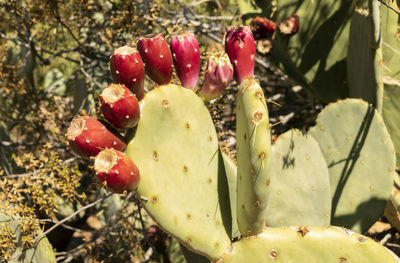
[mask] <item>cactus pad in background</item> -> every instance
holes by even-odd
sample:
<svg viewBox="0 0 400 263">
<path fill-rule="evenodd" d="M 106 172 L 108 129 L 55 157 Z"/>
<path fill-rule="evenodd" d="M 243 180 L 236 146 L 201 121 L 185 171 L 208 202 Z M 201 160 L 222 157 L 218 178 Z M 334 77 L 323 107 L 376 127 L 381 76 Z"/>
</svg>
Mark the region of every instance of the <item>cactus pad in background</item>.
<svg viewBox="0 0 400 263">
<path fill-rule="evenodd" d="M 145 71 L 143 62 L 139 53 L 134 47 L 124 46 L 116 49 L 110 59 L 110 68 L 112 77 L 114 82 L 123 84 L 131 90 L 136 96 L 139 100 L 143 98 L 144 94 L 144 87 Z"/>
<path fill-rule="evenodd" d="M 400 81 L 400 56 L 399 51 L 400 47 L 399 28 L 399 15 L 388 7 L 381 5 L 380 11 L 381 17 L 381 33 L 383 43 L 382 47 L 383 57 L 383 65 L 384 75 Z M 393 8 L 399 10 L 398 1 L 388 1 Z"/>
<path fill-rule="evenodd" d="M 152 80 L 158 84 L 166 84 L 170 82 L 172 77 L 172 57 L 171 52 L 167 43 L 163 35 L 159 33 L 159 35 L 155 37 L 143 38 L 139 39 L 138 44 L 138 49 L 143 59 L 145 66 L 146 72 Z"/>
<path fill-rule="evenodd" d="M 0 229 L 3 231 L 7 229 L 16 235 L 17 241 L 17 247 L 15 251 L 10 251 L 12 259 L 7 263 L 55 263 L 56 261 L 52 246 L 51 245 L 46 237 L 41 238 L 37 245 L 34 245 L 33 247 L 22 252 L 21 249 L 23 246 L 21 243 L 21 239 L 23 234 L 19 225 L 20 220 L 19 216 L 11 216 L 7 215 L 4 211 L 0 211 Z M 4 260 L 0 258 L 0 262 L 6 262 Z"/>
<path fill-rule="evenodd" d="M 256 49 L 255 42 L 250 27 L 246 26 L 233 26 L 228 28 L 225 37 L 225 51 L 228 55 L 234 69 L 234 74 L 233 76 L 236 82 L 239 84 L 247 77 L 254 77 L 254 70 Z"/>
<path fill-rule="evenodd" d="M 173 61 L 175 66 L 176 72 L 181 82 L 183 87 L 194 90 L 197 90 L 197 85 L 200 69 L 200 65 L 201 63 L 199 45 L 196 36 L 190 32 L 186 33 L 172 37 L 170 45 L 173 56 Z"/>
<path fill-rule="evenodd" d="M 257 81 L 251 78 L 246 78 L 242 83 L 236 98 L 237 108 L 236 112 L 237 160 L 237 213 L 239 229 L 242 235 L 247 236 L 259 233 L 264 228 L 266 211 L 268 183 L 270 178 L 269 167 L 269 161 L 271 149 L 271 140 L 270 135 L 268 110 L 265 101 L 263 91 Z"/>
<path fill-rule="evenodd" d="M 229 198 L 228 185 L 221 154 L 219 154 L 218 141 L 213 123 L 207 109 L 200 98 L 192 91 L 175 85 L 169 84 L 157 88 L 147 93 L 141 104 L 141 118 L 136 129 L 135 136 L 129 144 L 127 150 L 127 154 L 139 168 L 141 175 L 141 179 L 137 191 L 141 195 L 145 207 L 148 212 L 164 230 L 176 237 L 186 246 L 213 259 L 219 258 L 230 243 L 232 223 Z"/>
<path fill-rule="evenodd" d="M 273 147 L 270 161 L 271 167 L 271 171 L 270 186 L 268 192 L 266 220 L 266 225 L 270 227 L 275 227 L 297 225 L 320 226 L 329 225 L 330 221 L 331 205 L 331 198 L 329 176 L 327 165 L 318 144 L 311 135 L 307 135 L 298 130 L 291 130 L 279 136 Z"/>
<path fill-rule="evenodd" d="M 365 233 L 383 213 L 393 185 L 393 173 L 396 161 L 394 147 L 380 114 L 370 105 L 358 99 L 348 99 L 328 105 L 318 116 L 315 126 L 309 130 L 312 135 L 319 144 L 329 169 L 332 200 L 332 220 L 330 224 L 344 226 L 360 233 Z"/>
<path fill-rule="evenodd" d="M 359 262 L 399 263 L 400 259 L 392 252 L 369 238 L 343 228 L 331 227 L 298 227 L 276 228 L 267 228 L 261 233 L 255 236 L 245 238 L 232 244 L 218 263 L 243 263 L 273 262 L 284 263 L 291 262 L 302 263 L 319 262 L 332 263 Z"/>
<path fill-rule="evenodd" d="M 394 186 L 392 193 L 390 200 L 389 200 L 385 209 L 384 215 L 386 218 L 394 228 L 398 231 L 400 231 L 400 191 L 395 187 Z M 396 171 L 396 176 L 398 176 Z"/>
<path fill-rule="evenodd" d="M 230 203 L 232 219 L 232 239 L 234 239 L 240 237 L 240 232 L 238 228 L 236 208 L 237 196 L 237 167 L 234 161 L 228 155 L 223 152 L 222 151 L 222 155 L 224 163 L 225 170 L 228 182 L 229 191 Z"/>
<path fill-rule="evenodd" d="M 383 43 L 382 48 L 383 54 L 384 76 L 383 80 L 384 84 L 383 107 L 382 113 L 386 125 L 394 143 L 396 149 L 397 159 L 397 166 L 400 167 L 400 122 L 398 121 L 400 117 L 400 106 L 399 102 L 400 94 L 400 52 L 399 23 L 399 15 L 394 12 L 385 6 L 381 6 L 381 21 L 382 39 Z M 399 10 L 399 8 L 396 1 L 390 1 L 390 5 L 395 9 Z"/>
<path fill-rule="evenodd" d="M 376 104 L 376 91 L 375 86 L 376 80 L 375 69 L 373 61 L 376 50 L 371 43 L 372 40 L 370 34 L 371 28 L 368 13 L 363 9 L 356 11 L 352 17 L 349 36 L 349 46 L 348 55 L 346 60 L 347 66 L 347 78 L 349 85 L 349 96 L 356 98 L 361 98 L 366 101 Z"/>
<path fill-rule="evenodd" d="M 397 165 L 398 169 L 400 166 L 400 121 L 399 123 L 400 117 L 400 81 L 393 79 L 389 77 L 384 77 L 384 85 L 383 106 L 382 113 L 384 120 L 386 126 L 390 134 L 396 149 Z"/>
</svg>

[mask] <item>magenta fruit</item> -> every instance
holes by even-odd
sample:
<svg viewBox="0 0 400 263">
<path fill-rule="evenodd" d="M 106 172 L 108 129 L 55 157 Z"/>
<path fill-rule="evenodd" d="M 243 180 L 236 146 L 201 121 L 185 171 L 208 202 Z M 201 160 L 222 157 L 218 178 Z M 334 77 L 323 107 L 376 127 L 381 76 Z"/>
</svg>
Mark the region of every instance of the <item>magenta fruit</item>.
<svg viewBox="0 0 400 263">
<path fill-rule="evenodd" d="M 225 50 L 229 57 L 234 69 L 234 79 L 239 85 L 245 77 L 254 77 L 254 70 L 256 49 L 255 42 L 251 31 L 248 26 L 236 26 L 232 27 L 229 27 L 225 37 Z"/>
<path fill-rule="evenodd" d="M 197 85 L 200 69 L 200 63 L 201 61 L 200 56 L 199 45 L 197 40 L 194 34 L 190 32 L 191 33 L 186 33 L 172 37 L 170 46 L 173 56 L 174 65 L 178 76 L 181 82 L 183 87 L 193 90 L 197 90 Z"/>
<path fill-rule="evenodd" d="M 202 90 L 200 95 L 207 101 L 217 97 L 220 93 L 221 94 L 228 85 L 231 80 L 233 76 L 233 68 L 230 62 L 228 55 L 224 52 L 215 52 L 208 57 L 204 78 L 204 81 Z"/>
</svg>

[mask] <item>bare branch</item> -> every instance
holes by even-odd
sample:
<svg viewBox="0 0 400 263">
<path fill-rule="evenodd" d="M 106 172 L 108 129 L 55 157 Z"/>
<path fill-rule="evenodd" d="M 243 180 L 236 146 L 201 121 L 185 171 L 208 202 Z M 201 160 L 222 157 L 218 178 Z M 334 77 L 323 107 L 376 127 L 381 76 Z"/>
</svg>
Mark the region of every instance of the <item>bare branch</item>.
<svg viewBox="0 0 400 263">
<path fill-rule="evenodd" d="M 63 224 L 69 220 L 73 217 L 81 212 L 86 210 L 94 206 L 108 198 L 115 193 L 110 193 L 104 197 L 93 202 L 79 209 L 67 217 L 57 223 L 44 232 L 35 239 L 35 243 L 37 244 L 40 240 L 40 239 L 44 237 L 53 230 L 59 226 Z"/>
</svg>

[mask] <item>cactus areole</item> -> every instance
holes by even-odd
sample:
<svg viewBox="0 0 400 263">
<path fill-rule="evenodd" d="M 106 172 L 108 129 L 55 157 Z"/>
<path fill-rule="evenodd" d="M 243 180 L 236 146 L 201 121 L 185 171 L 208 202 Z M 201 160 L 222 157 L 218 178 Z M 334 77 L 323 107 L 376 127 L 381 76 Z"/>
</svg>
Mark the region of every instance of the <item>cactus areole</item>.
<svg viewBox="0 0 400 263">
<path fill-rule="evenodd" d="M 66 136 L 70 147 L 75 153 L 84 158 L 97 155 L 100 151 L 111 147 L 122 151 L 126 149 L 126 145 L 119 136 L 116 135 L 105 127 L 106 126 L 95 118 L 91 117 L 84 117 L 80 116 L 73 119 L 67 131 Z"/>
<path fill-rule="evenodd" d="M 145 73 L 144 66 L 143 62 L 139 53 L 134 47 L 124 46 L 116 49 L 110 59 L 110 68 L 112 77 L 114 82 L 123 84 L 131 90 L 136 96 L 140 100 L 144 97 L 144 85 Z"/>
<path fill-rule="evenodd" d="M 248 26 L 235 26 L 233 27 L 229 27 L 225 37 L 225 50 L 229 57 L 234 69 L 234 79 L 239 85 L 245 77 L 254 77 L 254 69 L 255 61 L 256 47 L 254 39 L 251 31 Z"/>
<path fill-rule="evenodd" d="M 107 189 L 115 193 L 121 194 L 122 193 L 132 191 L 136 189 L 138 185 L 140 176 L 139 171 L 135 164 L 131 160 L 128 156 L 121 152 L 114 149 L 107 149 L 100 152 L 96 157 L 94 164 L 94 169 L 98 178 L 106 185 Z"/>
<path fill-rule="evenodd" d="M 141 38 L 138 42 L 137 46 L 140 53 L 145 64 L 146 72 L 153 81 L 160 85 L 169 83 L 171 81 L 173 68 L 172 67 L 172 57 L 171 52 L 167 43 L 163 35 L 159 34 L 158 36 L 154 37 L 145 38 Z"/>
<path fill-rule="evenodd" d="M 206 71 L 205 71 L 203 87 L 201 92 L 201 96 L 202 96 L 207 100 L 213 99 L 223 92 L 231 80 L 233 76 L 233 68 L 230 62 L 229 58 L 227 54 L 223 52 L 215 52 L 209 56 L 206 67 Z"/>
<path fill-rule="evenodd" d="M 140 110 L 138 102 L 135 96 L 128 88 L 121 84 L 111 84 L 105 88 L 102 92 L 100 96 L 101 102 L 101 109 L 104 116 L 112 125 L 118 128 L 125 129 L 134 127 L 137 123 L 139 119 L 140 114 Z"/>
<path fill-rule="evenodd" d="M 198 41 L 193 33 L 189 32 L 190 33 L 186 33 L 172 37 L 170 46 L 173 56 L 174 65 L 178 76 L 181 82 L 183 87 L 194 90 L 197 90 L 197 85 L 200 69 L 200 53 Z"/>
</svg>

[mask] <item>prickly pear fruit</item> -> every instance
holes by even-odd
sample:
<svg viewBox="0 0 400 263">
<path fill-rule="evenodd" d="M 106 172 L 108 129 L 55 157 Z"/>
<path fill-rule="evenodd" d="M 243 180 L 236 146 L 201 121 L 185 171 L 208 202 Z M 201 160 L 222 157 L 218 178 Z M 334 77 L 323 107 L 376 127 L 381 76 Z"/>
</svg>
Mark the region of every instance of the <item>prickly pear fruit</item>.
<svg viewBox="0 0 400 263">
<path fill-rule="evenodd" d="M 271 36 L 275 33 L 276 29 L 276 23 L 266 18 L 262 17 L 257 17 L 251 20 L 250 26 L 252 30 L 253 35 L 256 40 L 263 39 L 265 39 Z"/>
<path fill-rule="evenodd" d="M 229 57 L 234 69 L 234 78 L 236 82 L 240 84 L 244 78 L 249 77 L 253 77 L 254 73 L 254 69 L 256 49 L 255 42 L 251 31 L 248 26 L 232 26 L 234 27 L 229 27 L 225 37 L 225 50 Z"/>
<path fill-rule="evenodd" d="M 140 109 L 137 98 L 135 96 L 127 87 L 122 84 L 111 84 L 105 88 L 102 92 L 100 96 L 101 102 L 101 110 L 105 118 L 113 125 L 118 128 L 125 129 L 134 127 L 137 123 L 139 119 L 140 115 Z"/>
<path fill-rule="evenodd" d="M 106 186 L 108 190 L 119 194 L 135 190 L 138 185 L 140 176 L 139 171 L 135 164 L 131 160 L 128 156 L 121 152 L 112 148 L 101 151 L 96 157 L 94 164 L 94 169 L 97 176 Z"/>
<path fill-rule="evenodd" d="M 69 127 L 66 136 L 70 147 L 75 153 L 84 158 L 97 155 L 100 151 L 110 147 L 120 150 L 126 149 L 126 145 L 120 137 L 111 131 L 103 124 L 95 118 L 91 117 L 86 117 L 80 116 L 75 118 L 74 118 Z"/>
<path fill-rule="evenodd" d="M 282 35 L 291 36 L 297 33 L 299 29 L 300 23 L 300 19 L 297 13 L 296 13 L 291 16 L 283 20 L 279 25 L 279 30 Z"/>
<path fill-rule="evenodd" d="M 206 67 L 206 71 L 205 71 L 203 87 L 201 92 L 201 96 L 208 100 L 212 99 L 216 97 L 223 92 L 223 91 L 227 86 L 231 80 L 233 76 L 233 68 L 230 62 L 229 58 L 227 54 L 223 52 L 215 52 L 209 56 Z"/>
<path fill-rule="evenodd" d="M 200 54 L 198 41 L 193 33 L 189 32 L 190 33 L 186 33 L 172 37 L 170 46 L 173 56 L 174 65 L 178 76 L 181 82 L 183 87 L 195 90 L 197 89 L 197 85 L 200 69 Z"/>
<path fill-rule="evenodd" d="M 273 46 L 271 41 L 267 39 L 262 39 L 257 41 L 257 51 L 262 54 L 264 55 L 268 55 L 272 53 Z"/>
<path fill-rule="evenodd" d="M 166 84 L 170 82 L 172 77 L 172 57 L 171 52 L 167 43 L 163 35 L 159 33 L 158 37 L 142 38 L 138 41 L 138 49 L 143 60 L 145 64 L 145 69 L 150 78 L 158 84 Z"/>
<path fill-rule="evenodd" d="M 145 75 L 144 66 L 143 62 L 139 53 L 135 48 L 128 46 L 124 46 L 116 49 L 110 59 L 110 68 L 112 76 L 114 82 L 123 84 L 131 90 L 136 96 L 138 100 L 142 99 L 144 96 L 144 83 Z"/>
</svg>

